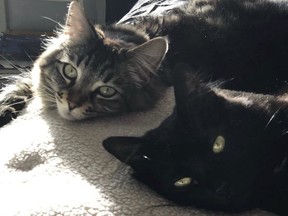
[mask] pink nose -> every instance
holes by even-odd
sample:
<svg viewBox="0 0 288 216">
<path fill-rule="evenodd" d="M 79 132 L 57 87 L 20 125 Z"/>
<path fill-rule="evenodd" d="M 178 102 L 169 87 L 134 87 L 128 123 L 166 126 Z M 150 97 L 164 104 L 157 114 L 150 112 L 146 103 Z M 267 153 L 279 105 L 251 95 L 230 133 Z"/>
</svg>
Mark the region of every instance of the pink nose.
<svg viewBox="0 0 288 216">
<path fill-rule="evenodd" d="M 80 105 L 70 101 L 68 101 L 68 105 L 69 111 L 70 111 L 78 107 L 80 107 Z"/>
</svg>

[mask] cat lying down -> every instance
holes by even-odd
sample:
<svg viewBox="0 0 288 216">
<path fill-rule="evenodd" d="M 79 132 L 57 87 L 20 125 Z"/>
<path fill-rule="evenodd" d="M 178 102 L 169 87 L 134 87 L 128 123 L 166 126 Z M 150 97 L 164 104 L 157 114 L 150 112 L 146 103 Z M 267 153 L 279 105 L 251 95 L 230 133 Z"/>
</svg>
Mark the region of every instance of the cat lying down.
<svg viewBox="0 0 288 216">
<path fill-rule="evenodd" d="M 288 151 L 288 138 L 287 134 L 288 116 L 288 100 L 286 95 L 280 96 L 274 96 L 233 91 L 221 89 L 212 84 L 204 84 L 199 79 L 186 65 L 181 65 L 174 72 L 176 105 L 174 113 L 161 123 L 159 127 L 148 132 L 142 137 L 111 137 L 103 141 L 104 148 L 121 161 L 132 167 L 134 177 L 168 199 L 180 204 L 196 206 L 201 208 L 234 212 L 238 212 L 257 207 L 277 213 L 283 216 L 288 216 L 288 165 L 287 161 Z"/>
<path fill-rule="evenodd" d="M 121 23 L 109 25 L 93 25 L 89 22 L 81 5 L 78 1 L 72 1 L 69 8 L 66 22 L 57 35 L 46 42 L 46 49 L 35 62 L 33 69 L 27 72 L 13 84 L 5 89 L 0 95 L 0 127 L 16 117 L 31 97 L 40 97 L 46 108 L 57 110 L 62 118 L 70 120 L 81 120 L 87 118 L 144 110 L 152 107 L 158 101 L 173 82 L 170 72 L 179 61 L 189 64 L 193 69 L 205 74 L 207 80 L 217 80 L 221 79 L 225 81 L 225 88 L 229 89 L 262 93 L 277 94 L 282 88 L 287 86 L 288 33 L 287 29 L 288 17 L 288 1 L 250 0 L 178 0 L 170 1 L 154 0 L 152 1 L 140 1 L 137 8 L 129 13 Z M 145 7 L 152 9 L 151 13 L 146 13 Z"/>
<path fill-rule="evenodd" d="M 108 26 L 91 26 L 79 2 L 73 0 L 69 9 L 66 23 L 58 36 L 47 43 L 47 48 L 35 63 L 33 70 L 3 91 L 0 96 L 0 126 L 8 122 L 17 115 L 31 97 L 39 97 L 46 108 L 57 110 L 59 116 L 68 120 L 81 120 L 85 118 L 142 110 L 151 107 L 161 98 L 168 86 L 175 83 L 176 101 L 177 105 L 174 113 L 157 129 L 151 131 L 141 138 L 109 138 L 104 143 L 104 147 L 111 153 L 134 169 L 136 178 L 147 184 L 165 197 L 180 204 L 197 206 L 203 208 L 235 212 L 258 207 L 284 215 L 288 214 L 285 204 L 287 200 L 286 127 L 287 123 L 286 101 L 284 96 L 271 96 L 223 90 L 212 85 L 202 84 L 209 80 L 224 80 L 223 88 L 229 89 L 277 95 L 287 85 L 288 75 L 287 71 L 288 37 L 287 25 L 288 21 L 288 1 L 248 0 L 187 0 L 186 6 L 158 15 L 140 17 L 127 23 Z M 87 131 L 80 128 L 83 123 L 69 123 L 61 121 L 56 114 L 50 121 L 53 126 L 45 125 L 44 129 L 58 134 L 57 138 L 49 135 L 48 149 L 55 140 L 62 160 L 72 167 L 72 173 L 75 164 L 80 166 L 77 173 L 84 173 L 85 178 L 92 173 L 87 167 L 98 171 L 97 175 L 90 176 L 90 181 L 102 191 L 111 188 L 111 175 L 104 175 L 107 167 L 95 167 L 95 162 L 101 162 L 101 154 L 95 155 L 95 149 L 83 153 L 83 143 L 88 143 L 86 134 L 93 134 L 92 142 L 97 143 L 94 133 L 101 134 L 103 127 L 94 127 Z M 196 77 L 185 73 L 186 68 L 178 68 L 175 79 L 171 79 L 170 69 L 180 61 L 189 64 L 192 70 L 207 75 L 203 83 L 199 82 Z M 78 145 L 72 148 L 78 157 L 71 157 L 70 151 L 71 137 L 66 138 L 66 133 L 79 140 Z M 89 154 L 91 160 L 82 166 L 78 164 L 81 159 L 87 159 Z M 118 196 L 115 202 L 126 203 L 125 198 Z M 66 131 L 67 125 L 73 125 L 74 131 Z M 108 126 L 115 127 L 120 128 L 117 122 Z M 133 129 L 144 124 L 141 120 Z M 2 133 L 8 140 L 5 127 Z M 75 136 L 84 131 L 85 136 Z M 55 121 L 61 125 L 55 128 Z"/>
<path fill-rule="evenodd" d="M 22 114 L 15 120 L 0 129 L 0 184 L 1 216 L 63 215 L 76 216 L 123 216 L 227 216 L 232 216 L 223 212 L 207 211 L 192 207 L 184 207 L 169 202 L 141 183 L 137 181 L 130 176 L 131 169 L 106 152 L 101 144 L 104 139 L 111 135 L 120 136 L 142 136 L 143 132 L 155 127 L 172 112 L 174 103 L 173 89 L 169 88 L 165 95 L 153 109 L 125 115 L 102 118 L 96 121 L 92 119 L 79 122 L 62 120 L 55 111 L 44 112 L 38 98 L 33 99 Z M 239 216 L 274 216 L 274 214 L 259 209 L 236 215 Z"/>
</svg>

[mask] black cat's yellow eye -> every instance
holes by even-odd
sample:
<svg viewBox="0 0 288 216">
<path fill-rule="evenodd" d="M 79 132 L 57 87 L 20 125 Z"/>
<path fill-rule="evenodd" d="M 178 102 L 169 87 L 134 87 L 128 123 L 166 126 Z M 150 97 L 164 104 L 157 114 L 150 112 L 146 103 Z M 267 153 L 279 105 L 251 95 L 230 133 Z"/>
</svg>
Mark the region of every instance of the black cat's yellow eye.
<svg viewBox="0 0 288 216">
<path fill-rule="evenodd" d="M 191 184 L 192 182 L 192 178 L 188 177 L 183 177 L 185 178 L 182 178 L 175 182 L 174 185 L 176 187 L 185 187 Z"/>
<path fill-rule="evenodd" d="M 220 136 L 217 136 L 214 142 L 213 147 L 213 152 L 216 154 L 220 153 L 224 150 L 225 144 L 225 138 L 223 136 L 219 135 Z"/>
<path fill-rule="evenodd" d="M 103 97 L 108 98 L 113 97 L 117 92 L 113 87 L 107 86 L 102 86 L 98 88 L 98 94 Z"/>
<path fill-rule="evenodd" d="M 63 74 L 65 77 L 66 78 L 70 80 L 76 79 L 77 77 L 77 71 L 73 66 L 69 64 L 65 64 L 63 68 Z"/>
</svg>

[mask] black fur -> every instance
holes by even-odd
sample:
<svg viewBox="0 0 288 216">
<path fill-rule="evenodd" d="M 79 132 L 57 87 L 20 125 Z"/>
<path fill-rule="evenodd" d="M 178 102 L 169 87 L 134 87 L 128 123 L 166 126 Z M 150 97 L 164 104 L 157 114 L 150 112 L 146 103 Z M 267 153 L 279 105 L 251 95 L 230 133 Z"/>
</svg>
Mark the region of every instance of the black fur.
<svg viewBox="0 0 288 216">
<path fill-rule="evenodd" d="M 103 144 L 106 150 L 120 160 L 133 168 L 135 177 L 168 199 L 183 205 L 190 205 L 207 209 L 237 212 L 259 207 L 283 215 L 288 215 L 288 174 L 287 165 L 288 147 L 287 143 L 288 107 L 288 101 L 287 96 L 275 96 L 223 90 L 201 82 L 186 66 L 180 66 L 175 73 L 175 85 L 176 107 L 174 113 L 169 117 L 157 128 L 148 132 L 142 138 L 132 137 L 111 137 L 105 140 Z M 218 154 L 213 151 L 213 145 L 216 138 L 221 135 L 226 139 L 224 150 Z M 191 184 L 185 187 L 175 187 L 174 182 L 185 177 L 193 178 Z"/>
<path fill-rule="evenodd" d="M 190 0 L 185 7 L 173 11 L 168 14 L 157 18 L 153 17 L 145 17 L 136 19 L 134 22 L 137 27 L 145 31 L 152 37 L 168 35 L 170 43 L 169 51 L 166 56 L 166 63 L 169 68 L 173 68 L 177 62 L 186 62 L 194 69 L 206 75 L 207 80 L 217 80 L 221 79 L 226 81 L 225 88 L 236 90 L 256 92 L 257 93 L 277 93 L 287 86 L 287 82 L 288 76 L 286 62 L 288 50 L 288 1 L 278 1 L 274 2 L 263 0 Z"/>
<path fill-rule="evenodd" d="M 168 35 L 170 46 L 163 65 L 165 75 L 170 75 L 169 70 L 179 62 L 186 62 L 193 69 L 178 68 L 175 77 L 169 78 L 174 85 L 177 105 L 173 114 L 169 117 L 156 129 L 150 131 L 140 138 L 132 137 L 113 137 L 103 141 L 106 150 L 133 168 L 135 177 L 168 199 L 183 205 L 193 205 L 203 208 L 236 212 L 258 207 L 283 215 L 288 215 L 287 202 L 288 198 L 287 141 L 288 109 L 287 96 L 281 94 L 287 91 L 287 74 L 286 63 L 288 47 L 287 41 L 288 31 L 288 1 L 244 0 L 229 0 L 199 1 L 191 1 L 183 8 L 179 8 L 160 17 L 146 17 L 138 18 L 132 22 L 138 28 L 146 32 L 152 37 Z M 226 138 L 226 144 L 223 152 L 217 154 L 212 151 L 214 140 L 220 135 Z M 188 187 L 176 188 L 173 183 L 184 177 L 192 177 L 192 182 Z M 219 80 L 225 81 L 222 87 L 229 90 L 223 90 L 205 82 Z M 202 82 L 195 75 L 189 74 L 191 70 L 201 74 Z"/>
</svg>

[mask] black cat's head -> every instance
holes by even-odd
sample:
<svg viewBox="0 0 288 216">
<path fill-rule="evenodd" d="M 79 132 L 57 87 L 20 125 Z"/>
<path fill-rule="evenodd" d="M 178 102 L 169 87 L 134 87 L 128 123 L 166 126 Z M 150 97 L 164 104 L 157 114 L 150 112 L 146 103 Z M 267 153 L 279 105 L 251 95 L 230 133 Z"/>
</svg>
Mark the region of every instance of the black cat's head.
<svg viewBox="0 0 288 216">
<path fill-rule="evenodd" d="M 269 180 L 269 176 L 281 160 L 279 155 L 283 152 L 279 143 L 283 132 L 282 124 L 278 117 L 282 111 L 276 97 L 224 90 L 203 83 L 185 66 L 179 66 L 175 72 L 175 87 L 176 107 L 172 115 L 167 118 L 159 127 L 146 133 L 143 137 L 110 137 L 103 142 L 104 148 L 110 153 L 120 160 L 133 168 L 135 177 L 172 201 L 185 205 L 193 205 L 213 209 L 229 210 L 233 211 L 248 208 L 254 192 Z"/>
</svg>

